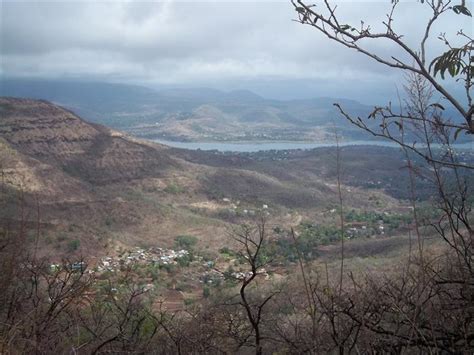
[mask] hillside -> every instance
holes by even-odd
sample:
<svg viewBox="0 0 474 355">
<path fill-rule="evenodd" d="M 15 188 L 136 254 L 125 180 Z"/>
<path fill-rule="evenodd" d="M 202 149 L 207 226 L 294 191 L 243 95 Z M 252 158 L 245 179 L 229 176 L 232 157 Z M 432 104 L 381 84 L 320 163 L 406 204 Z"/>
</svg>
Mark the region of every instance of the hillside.
<svg viewBox="0 0 474 355">
<path fill-rule="evenodd" d="M 274 158 L 265 156 L 260 160 L 238 155 L 221 155 L 213 153 L 185 151 L 139 140 L 99 125 L 86 122 L 70 111 L 44 101 L 27 99 L 1 98 L 0 151 L 0 164 L 3 174 L 2 186 L 4 207 L 2 217 L 4 221 L 24 219 L 25 223 L 34 223 L 38 217 L 47 227 L 44 231 L 44 250 L 54 250 L 60 254 L 72 251 L 68 247 L 72 240 L 78 240 L 81 246 L 76 252 L 97 253 L 119 244 L 129 245 L 161 243 L 170 246 L 177 235 L 188 234 L 197 236 L 202 244 L 216 248 L 225 243 L 225 232 L 227 224 L 240 223 L 257 212 L 264 205 L 270 206 L 266 212 L 273 223 L 289 226 L 298 224 L 301 220 L 326 218 L 324 212 L 336 206 L 337 196 L 330 165 L 333 160 L 330 155 L 316 163 L 301 157 L 274 165 Z M 381 189 L 372 189 L 368 195 L 362 186 L 347 187 L 347 203 L 356 207 L 391 209 L 400 203 Z M 25 197 L 20 201 L 17 196 L 21 190 Z M 318 156 L 316 151 L 309 156 L 313 159 Z M 19 213 L 25 207 L 26 213 Z"/>
<path fill-rule="evenodd" d="M 61 168 L 64 172 L 85 182 L 97 184 L 128 180 L 141 177 L 145 175 L 159 175 L 174 164 L 170 158 L 160 152 L 160 146 L 156 145 L 152 148 L 123 137 L 123 134 L 116 132 L 99 125 L 86 123 L 70 111 L 61 108 L 42 101 L 24 99 L 2 98 L 0 102 L 2 120 L 0 124 L 0 136 L 17 152 L 44 163 Z"/>
<path fill-rule="evenodd" d="M 141 139 L 86 121 L 72 112 L 43 100 L 0 98 L 0 247 L 4 285 L 31 285 L 41 292 L 41 311 L 62 310 L 65 302 L 82 313 L 75 319 L 95 321 L 96 308 L 100 314 L 98 319 L 112 319 L 105 326 L 117 324 L 115 315 L 128 317 L 127 309 L 147 310 L 157 320 L 176 321 L 176 329 L 181 334 L 183 321 L 197 311 L 205 326 L 218 324 L 207 317 L 210 309 L 219 320 L 244 314 L 240 310 L 230 314 L 220 311 L 232 308 L 244 282 L 249 280 L 249 264 L 254 254 L 240 254 L 240 251 L 258 250 L 260 263 L 252 287 L 252 300 L 272 289 L 279 306 L 266 312 L 286 316 L 289 296 L 298 304 L 305 299 L 305 284 L 300 282 L 302 267 L 317 285 L 322 276 L 323 295 L 337 294 L 328 292 L 328 284 L 339 278 L 342 261 L 349 286 L 364 281 L 365 271 L 383 276 L 390 286 L 398 271 L 416 256 L 412 204 L 406 200 L 409 177 L 403 155 L 395 148 L 348 146 L 338 150 L 326 147 L 312 150 L 274 150 L 254 153 L 223 153 L 218 151 L 195 151 L 172 148 Z M 430 223 L 437 218 L 437 210 L 432 207 L 433 190 L 421 179 L 416 188 L 422 193 L 416 197 L 421 236 L 426 250 L 438 260 L 444 251 L 439 238 L 434 238 Z M 26 287 L 11 297 L 21 305 L 31 301 L 33 311 L 38 308 Z M 117 310 L 110 318 L 101 318 L 103 309 Z M 461 157 L 472 162 L 474 155 L 471 151 Z M 367 287 L 368 293 L 373 291 L 372 283 Z M 19 284 L 9 280 L 18 277 Z M 38 288 L 36 280 L 44 280 Z"/>
</svg>

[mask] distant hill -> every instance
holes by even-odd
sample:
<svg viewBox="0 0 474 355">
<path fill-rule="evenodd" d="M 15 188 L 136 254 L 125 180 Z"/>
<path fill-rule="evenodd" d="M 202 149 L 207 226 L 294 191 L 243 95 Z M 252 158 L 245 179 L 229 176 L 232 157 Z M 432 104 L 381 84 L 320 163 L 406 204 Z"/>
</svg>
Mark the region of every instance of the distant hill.
<svg viewBox="0 0 474 355">
<path fill-rule="evenodd" d="M 340 138 L 344 140 L 367 140 L 374 139 L 371 135 L 351 125 L 332 104 L 336 102 L 342 105 L 347 112 L 354 116 L 366 117 L 374 108 L 352 100 L 332 98 L 321 98 L 298 100 L 273 100 L 263 98 L 249 91 L 241 90 L 226 92 L 208 88 L 182 88 L 154 90 L 143 86 L 96 82 L 29 80 L 1 80 L 0 95 L 24 98 L 44 99 L 68 108 L 87 120 L 121 130 L 137 137 L 166 140 L 187 141 L 334 141 L 336 127 Z M 462 120 L 449 106 L 446 111 L 446 116 L 458 121 Z M 379 122 L 372 119 L 369 123 L 378 128 Z M 459 141 L 466 141 L 467 137 L 459 137 Z"/>
<path fill-rule="evenodd" d="M 333 102 L 341 102 L 351 114 L 366 115 L 372 109 L 355 101 L 326 98 L 319 98 L 312 100 L 296 100 L 282 101 L 266 99 L 246 90 L 240 90 L 227 92 L 206 88 L 155 90 L 140 86 L 94 82 L 86 82 L 34 80 L 11 80 L 1 81 L 0 95 L 16 97 L 43 99 L 59 104 L 94 122 L 123 130 L 140 137 L 168 139 L 173 140 L 302 140 L 333 140 L 334 125 L 338 126 L 341 135 L 348 139 L 363 139 L 361 133 L 341 118 L 333 106 Z"/>
</svg>

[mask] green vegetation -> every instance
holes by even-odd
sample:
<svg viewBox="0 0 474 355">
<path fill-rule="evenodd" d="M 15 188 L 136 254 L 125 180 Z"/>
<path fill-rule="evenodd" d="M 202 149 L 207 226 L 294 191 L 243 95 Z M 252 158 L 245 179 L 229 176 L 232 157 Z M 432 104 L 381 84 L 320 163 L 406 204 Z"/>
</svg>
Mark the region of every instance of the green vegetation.
<svg viewBox="0 0 474 355">
<path fill-rule="evenodd" d="M 77 239 L 76 239 L 69 241 L 67 245 L 67 249 L 69 252 L 73 252 L 80 248 L 80 241 Z"/>
<path fill-rule="evenodd" d="M 224 259 L 230 259 L 236 256 L 235 252 L 228 248 L 229 247 L 224 247 L 220 249 L 219 248 L 219 252 Z"/>
<path fill-rule="evenodd" d="M 168 273 L 172 273 L 175 272 L 176 268 L 176 266 L 172 264 L 160 264 L 159 267 L 159 269 L 163 269 L 164 270 Z"/>
<path fill-rule="evenodd" d="M 194 257 L 192 253 L 189 254 L 184 256 L 183 256 L 177 259 L 177 262 L 180 267 L 189 267 L 190 263 L 193 261 Z"/>
<path fill-rule="evenodd" d="M 193 249 L 197 242 L 198 241 L 196 237 L 189 235 L 179 235 L 175 237 L 175 247 L 182 249 L 188 250 L 189 251 Z"/>
<path fill-rule="evenodd" d="M 303 251 L 311 247 L 318 245 L 326 245 L 334 242 L 340 239 L 340 228 L 335 226 L 315 224 L 308 222 L 302 222 L 299 227 L 300 235 L 298 239 L 298 245 L 301 250 L 301 247 Z"/>
<path fill-rule="evenodd" d="M 382 213 L 371 211 L 357 211 L 353 209 L 345 214 L 345 218 L 346 222 L 366 222 L 368 226 L 373 226 L 380 221 L 382 222 L 391 229 L 395 229 L 401 227 L 399 226 L 410 224 L 414 217 L 410 214 L 406 214 Z"/>
<path fill-rule="evenodd" d="M 419 220 L 423 223 L 430 223 L 430 221 L 439 219 L 442 215 L 442 211 L 431 204 L 425 203 L 418 205 L 416 210 Z"/>
<path fill-rule="evenodd" d="M 115 220 L 111 217 L 109 216 L 105 218 L 104 222 L 107 227 L 111 227 L 114 221 Z"/>
<path fill-rule="evenodd" d="M 188 306 L 192 305 L 195 301 L 192 299 L 184 299 L 184 303 L 187 307 Z"/>
<path fill-rule="evenodd" d="M 325 245 L 336 242 L 340 239 L 340 230 L 334 226 L 328 226 L 313 224 L 309 222 L 302 222 L 297 229 L 298 235 L 295 242 L 288 231 L 287 233 L 280 232 L 278 238 L 272 241 L 267 247 L 266 253 L 270 254 L 284 263 L 291 262 L 295 262 L 298 258 L 298 254 L 301 254 L 304 259 L 311 260 L 317 256 L 316 248 L 321 245 Z"/>
<path fill-rule="evenodd" d="M 186 192 L 186 189 L 183 187 L 173 183 L 170 184 L 163 190 L 167 193 L 174 194 L 178 194 Z"/>
</svg>

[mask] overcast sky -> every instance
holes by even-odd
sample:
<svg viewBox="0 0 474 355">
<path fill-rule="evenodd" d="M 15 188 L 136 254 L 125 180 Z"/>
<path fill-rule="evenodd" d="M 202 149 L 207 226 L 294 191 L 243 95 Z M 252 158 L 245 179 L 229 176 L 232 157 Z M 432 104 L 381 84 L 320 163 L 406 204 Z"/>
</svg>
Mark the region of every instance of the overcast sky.
<svg viewBox="0 0 474 355">
<path fill-rule="evenodd" d="M 352 98 L 367 102 L 374 100 L 379 101 L 395 92 L 395 86 L 401 83 L 396 73 L 328 40 L 311 28 L 291 21 L 296 16 L 289 1 L 219 1 L 105 2 L 63 1 L 47 2 L 3 1 L 1 19 L 1 48 L 2 60 L 1 71 L 4 76 L 14 76 L 52 78 L 69 78 L 138 83 L 154 86 L 162 85 L 205 86 L 230 89 L 237 88 L 248 88 L 266 96 L 287 97 L 333 96 Z M 378 29 L 390 4 L 390 0 L 374 1 L 344 1 L 338 7 L 346 23 L 358 23 L 361 19 Z M 400 5 L 396 17 L 395 27 L 414 43 L 420 39 L 419 25 L 426 18 L 418 3 L 411 1 Z M 451 15 L 432 33 L 437 34 L 442 30 L 455 33 L 460 28 L 472 32 L 472 20 L 464 16 Z M 381 42 L 376 48 L 382 55 L 394 54 L 393 48 Z"/>
</svg>

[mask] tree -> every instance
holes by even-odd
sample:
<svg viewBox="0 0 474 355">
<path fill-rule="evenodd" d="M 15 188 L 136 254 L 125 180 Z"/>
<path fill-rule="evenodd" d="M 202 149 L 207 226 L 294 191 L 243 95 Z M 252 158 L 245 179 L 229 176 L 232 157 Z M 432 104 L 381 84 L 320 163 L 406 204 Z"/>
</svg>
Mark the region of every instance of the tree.
<svg viewBox="0 0 474 355">
<path fill-rule="evenodd" d="M 180 248 L 188 250 L 188 251 L 193 249 L 197 242 L 197 238 L 193 236 L 187 235 L 180 235 L 176 237 L 175 238 L 175 244 L 177 248 Z"/>
<path fill-rule="evenodd" d="M 374 32 L 370 25 L 362 21 L 357 25 L 343 23 L 338 17 L 337 8 L 330 0 L 322 0 L 319 7 L 315 4 L 309 5 L 303 0 L 291 1 L 298 15 L 297 21 L 303 24 L 311 26 L 332 40 L 350 49 L 355 50 L 380 63 L 390 67 L 410 72 L 421 76 L 454 107 L 464 119 L 465 123 L 451 128 L 468 133 L 474 133 L 474 108 L 470 91 L 473 85 L 474 65 L 474 58 L 472 54 L 474 47 L 473 39 L 461 29 L 456 35 L 464 40 L 464 44 L 458 47 L 453 47 L 445 33 L 440 34 L 438 38 L 447 46 L 448 50 L 439 54 L 429 61 L 427 57 L 427 42 L 431 35 L 432 26 L 451 10 L 459 15 L 471 17 L 471 11 L 467 8 L 464 0 L 460 4 L 452 6 L 452 0 L 421 0 L 420 5 L 430 8 L 431 15 L 422 28 L 423 36 L 417 48 L 410 47 L 404 35 L 395 32 L 393 25 L 396 9 L 399 5 L 399 0 L 392 0 L 386 20 L 381 22 L 386 29 L 381 32 Z M 444 79 L 446 71 L 451 76 L 457 78 L 464 87 L 467 100 L 467 106 L 463 104 L 442 84 L 436 78 L 438 74 Z M 386 59 L 370 49 L 369 43 L 382 39 L 395 45 L 398 51 Z M 384 109 L 376 108 L 374 115 Z M 400 55 L 405 55 L 409 59 L 403 60 Z"/>
<path fill-rule="evenodd" d="M 238 244 L 238 249 L 235 254 L 244 261 L 245 270 L 237 276 L 233 276 L 239 284 L 239 300 L 238 304 L 244 309 L 247 320 L 251 327 L 251 332 L 254 340 L 255 354 L 259 355 L 263 353 L 263 341 L 264 337 L 262 328 L 262 324 L 265 308 L 269 303 L 279 292 L 278 290 L 270 290 L 269 292 L 255 291 L 257 277 L 262 274 L 267 266 L 271 264 L 271 259 L 265 255 L 265 249 L 268 243 L 269 237 L 267 233 L 265 220 L 263 218 L 253 225 L 244 224 L 232 230 L 229 236 Z M 246 340 L 250 336 L 243 334 L 238 335 L 244 338 L 242 345 L 246 345 Z"/>
<path fill-rule="evenodd" d="M 462 133 L 469 135 L 474 133 L 472 94 L 474 67 L 474 40 L 461 29 L 456 34 L 464 43 L 458 47 L 452 46 L 447 35 L 443 33 L 438 37 L 448 48 L 428 59 L 428 44 L 433 24 L 451 11 L 460 16 L 472 16 L 464 1 L 456 5 L 450 0 L 421 0 L 419 5 L 430 8 L 431 15 L 422 28 L 423 35 L 418 47 L 411 47 L 405 36 L 395 31 L 393 24 L 399 1 L 393 0 L 383 23 L 385 31 L 374 32 L 370 25 L 361 21 L 360 25 L 345 24 L 338 16 L 337 7 L 327 0 L 311 5 L 302 0 L 292 1 L 300 23 L 311 26 L 331 40 L 387 66 L 405 72 L 405 99 L 398 97 L 398 108 L 390 103 L 383 107 L 375 107 L 368 117 L 352 117 L 340 104 L 335 104 L 342 116 L 356 126 L 375 136 L 397 143 L 405 154 L 411 183 L 411 195 L 418 246 L 416 255 L 408 255 L 408 262 L 397 275 L 377 277 L 369 274 L 362 280 L 351 277 L 354 283 L 329 303 L 336 313 L 326 312 L 320 296 L 325 294 L 316 291 L 317 306 L 324 311 L 327 319 L 338 318 L 347 324 L 357 324 L 357 334 L 350 337 L 359 337 L 355 344 L 374 351 L 402 351 L 406 349 L 425 351 L 465 352 L 474 347 L 474 324 L 472 314 L 474 307 L 474 230 L 472 226 L 472 197 L 474 164 L 470 158 L 463 159 L 454 146 Z M 416 203 L 416 182 L 419 177 L 431 181 L 436 192 L 432 200 L 434 209 L 440 214 L 430 222 L 435 234 L 445 242 L 445 253 L 434 258 L 426 254 Z M 398 51 L 386 59 L 370 49 L 370 41 L 384 40 L 395 45 Z M 447 75 L 453 77 L 465 90 L 465 103 L 456 97 L 441 80 Z M 451 120 L 445 116 L 445 102 L 453 106 L 464 121 Z M 377 339 L 371 343 L 363 339 Z"/>
</svg>

